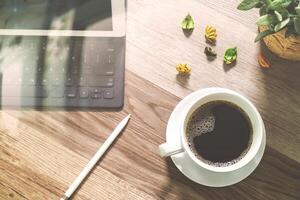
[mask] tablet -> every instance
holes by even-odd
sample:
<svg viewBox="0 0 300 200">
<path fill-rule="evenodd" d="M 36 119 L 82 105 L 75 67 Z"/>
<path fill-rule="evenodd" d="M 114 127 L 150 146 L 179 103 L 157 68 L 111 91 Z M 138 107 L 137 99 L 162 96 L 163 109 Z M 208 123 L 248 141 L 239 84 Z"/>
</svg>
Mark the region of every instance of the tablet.
<svg viewBox="0 0 300 200">
<path fill-rule="evenodd" d="M 0 106 L 5 106 L 83 108 L 122 108 L 124 101 L 125 42 L 125 25 L 126 21 L 125 10 L 125 0 L 0 0 Z"/>
</svg>

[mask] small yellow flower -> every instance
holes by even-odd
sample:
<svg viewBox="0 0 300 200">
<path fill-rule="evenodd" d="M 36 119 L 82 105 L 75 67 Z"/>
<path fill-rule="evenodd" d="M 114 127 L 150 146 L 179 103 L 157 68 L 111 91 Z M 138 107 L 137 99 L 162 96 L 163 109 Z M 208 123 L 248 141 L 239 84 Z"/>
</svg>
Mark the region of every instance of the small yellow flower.
<svg viewBox="0 0 300 200">
<path fill-rule="evenodd" d="M 215 28 L 212 26 L 208 26 L 210 25 L 206 26 L 205 31 L 205 36 L 206 40 L 210 42 L 211 43 L 215 43 L 216 41 L 217 35 L 216 28 Z"/>
<path fill-rule="evenodd" d="M 177 64 L 176 66 L 176 70 L 177 70 L 179 74 L 185 75 L 190 73 L 191 71 L 191 67 L 190 67 L 186 64 Z"/>
</svg>

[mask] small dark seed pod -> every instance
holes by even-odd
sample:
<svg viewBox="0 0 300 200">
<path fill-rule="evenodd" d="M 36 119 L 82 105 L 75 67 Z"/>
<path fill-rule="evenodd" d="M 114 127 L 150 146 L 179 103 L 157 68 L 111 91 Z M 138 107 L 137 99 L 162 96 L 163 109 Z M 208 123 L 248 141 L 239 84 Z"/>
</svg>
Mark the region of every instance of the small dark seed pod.
<svg viewBox="0 0 300 200">
<path fill-rule="evenodd" d="M 204 53 L 208 56 L 213 56 L 213 57 L 217 56 L 217 53 L 210 47 L 205 47 L 205 49 Z"/>
</svg>

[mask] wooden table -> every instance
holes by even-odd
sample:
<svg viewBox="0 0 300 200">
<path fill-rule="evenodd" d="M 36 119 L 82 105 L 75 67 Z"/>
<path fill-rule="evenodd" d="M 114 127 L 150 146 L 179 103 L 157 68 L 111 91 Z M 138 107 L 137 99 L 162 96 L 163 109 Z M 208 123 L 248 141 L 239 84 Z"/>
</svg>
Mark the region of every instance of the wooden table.
<svg viewBox="0 0 300 200">
<path fill-rule="evenodd" d="M 131 113 L 133 118 L 124 132 L 74 196 L 75 200 L 107 200 L 164 199 L 191 200 L 276 199 L 281 200 L 300 199 L 300 63 L 282 60 L 269 53 L 264 46 L 253 42 L 257 31 L 255 23 L 257 15 L 256 11 L 242 12 L 236 10 L 237 1 L 181 0 L 128 0 L 126 86 L 125 108 L 120 112 L 32 111 L 0 111 L 0 200 L 16 199 L 25 200 L 58 199 L 122 118 Z M 256 105 L 264 120 L 267 132 L 267 146 L 261 163 L 249 177 L 235 185 L 223 188 L 211 188 L 195 184 L 180 173 L 170 159 L 163 159 L 158 154 L 158 145 L 165 141 L 165 131 L 168 119 L 173 109 L 180 100 L 193 91 L 207 87 L 225 87 L 244 94 Z M 217 27 L 219 37 L 215 48 L 219 56 L 213 61 L 208 61 L 203 53 L 206 44 L 204 38 L 204 27 L 209 24 Z M 238 60 L 236 65 L 230 67 L 223 65 L 222 56 L 225 49 L 234 46 L 238 47 Z M 180 22 L 187 13 L 191 13 L 196 22 L 196 28 L 189 37 L 185 36 L 180 27 Z M 183 78 L 177 75 L 175 68 L 176 63 L 189 63 L 193 69 L 190 78 Z M 262 50 L 272 62 L 272 68 L 262 69 L 258 66 L 256 56 Z"/>
</svg>

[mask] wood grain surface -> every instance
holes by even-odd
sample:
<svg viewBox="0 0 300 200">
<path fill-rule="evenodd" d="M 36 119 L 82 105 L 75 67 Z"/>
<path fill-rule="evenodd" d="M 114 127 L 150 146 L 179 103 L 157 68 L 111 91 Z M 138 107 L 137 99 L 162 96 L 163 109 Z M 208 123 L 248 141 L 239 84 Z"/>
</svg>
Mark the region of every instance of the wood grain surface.
<svg viewBox="0 0 300 200">
<path fill-rule="evenodd" d="M 6 110 L 0 111 L 0 200 L 46 200 L 59 199 L 68 187 L 113 129 L 129 112 L 133 116 L 126 129 L 99 163 L 74 196 L 74 200 L 205 200 L 233 200 L 237 199 L 290 200 L 300 199 L 300 62 L 291 62 L 278 58 L 270 53 L 264 46 L 253 42 L 257 31 L 255 24 L 257 15 L 256 11 L 242 12 L 236 10 L 237 0 L 210 1 L 206 0 L 128 0 L 125 105 L 121 112 L 49 111 L 28 111 Z M 173 109 L 180 100 L 193 91 L 207 87 L 225 87 L 241 93 L 250 99 L 257 107 L 265 122 L 267 134 L 267 145 L 263 159 L 255 171 L 246 179 L 232 186 L 221 188 L 212 188 L 195 184 L 180 173 L 170 159 L 163 159 L 158 154 L 158 145 L 165 141 L 165 132 L 168 119 Z M 207 60 L 203 52 L 205 46 L 204 29 L 207 24 L 216 26 L 219 35 L 215 48 L 219 56 L 213 61 Z M 234 46 L 238 47 L 238 60 L 235 66 L 223 66 L 222 55 L 226 48 Z M 180 28 L 180 22 L 188 12 L 195 18 L 196 28 L 190 36 L 186 36 Z M 192 74 L 188 79 L 178 76 L 174 66 L 178 63 L 188 63 L 192 68 Z M 258 66 L 256 57 L 261 50 L 271 62 L 273 67 L 263 70 Z"/>
</svg>

